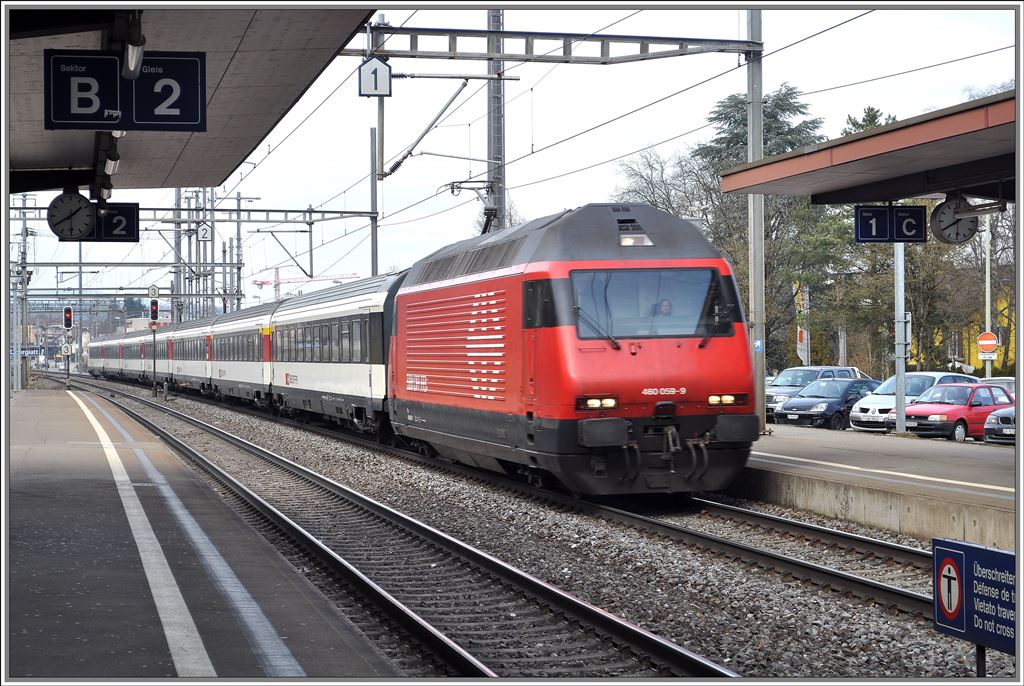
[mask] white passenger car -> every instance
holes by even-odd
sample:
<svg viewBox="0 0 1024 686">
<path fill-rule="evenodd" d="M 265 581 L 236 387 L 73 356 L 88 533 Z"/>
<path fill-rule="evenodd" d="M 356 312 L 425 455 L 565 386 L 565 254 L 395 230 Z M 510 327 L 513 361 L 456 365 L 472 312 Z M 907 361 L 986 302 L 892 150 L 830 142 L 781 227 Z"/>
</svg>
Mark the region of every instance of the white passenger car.
<svg viewBox="0 0 1024 686">
<path fill-rule="evenodd" d="M 270 384 L 270 336 L 271 316 L 280 304 L 274 302 L 218 316 L 211 327 L 212 343 L 211 377 L 210 382 L 214 394 L 255 401 L 263 403 Z"/>
<path fill-rule="evenodd" d="M 284 411 L 310 411 L 320 413 L 364 431 L 375 431 L 380 425 L 377 420 L 386 396 L 386 371 L 387 343 L 391 329 L 391 304 L 404 277 L 404 273 L 382 276 L 326 289 L 284 301 L 271 316 L 272 354 L 272 376 L 270 382 L 274 404 Z"/>
<path fill-rule="evenodd" d="M 861 431 L 886 432 L 885 419 L 889 412 L 896 407 L 896 378 L 894 374 L 867 396 L 859 400 L 853 407 L 849 416 L 851 429 Z M 905 394 L 906 404 L 910 405 L 919 395 L 936 384 L 965 383 L 980 383 L 976 377 L 964 374 L 945 372 L 910 372 L 905 375 L 906 381 Z"/>
<path fill-rule="evenodd" d="M 171 343 L 170 356 L 172 360 L 171 367 L 171 380 L 176 386 L 198 389 L 205 391 L 209 389 L 211 374 L 210 351 L 210 333 L 213 320 L 205 319 L 174 325 L 169 332 Z"/>
</svg>

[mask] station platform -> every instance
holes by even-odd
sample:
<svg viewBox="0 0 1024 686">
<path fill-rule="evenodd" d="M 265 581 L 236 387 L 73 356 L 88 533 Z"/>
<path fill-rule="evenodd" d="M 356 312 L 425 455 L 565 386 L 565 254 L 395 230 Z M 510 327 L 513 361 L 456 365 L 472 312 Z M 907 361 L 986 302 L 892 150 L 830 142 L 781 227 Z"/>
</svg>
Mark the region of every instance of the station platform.
<svg viewBox="0 0 1024 686">
<path fill-rule="evenodd" d="M 923 538 L 946 537 L 1009 550 L 1016 549 L 1016 506 L 1017 488 L 1016 451 L 1013 446 L 985 444 L 977 440 L 963 443 L 905 435 L 831 430 L 820 428 L 769 424 L 770 434 L 755 441 L 747 469 L 728 489 L 735 496 L 763 500 Z"/>
<path fill-rule="evenodd" d="M 107 402 L 93 394 L 60 390 L 27 390 L 12 398 L 8 499 L 8 678 L 146 679 L 176 677 L 209 678 L 396 678 L 402 674 L 309 582 L 164 445 Z"/>
</svg>

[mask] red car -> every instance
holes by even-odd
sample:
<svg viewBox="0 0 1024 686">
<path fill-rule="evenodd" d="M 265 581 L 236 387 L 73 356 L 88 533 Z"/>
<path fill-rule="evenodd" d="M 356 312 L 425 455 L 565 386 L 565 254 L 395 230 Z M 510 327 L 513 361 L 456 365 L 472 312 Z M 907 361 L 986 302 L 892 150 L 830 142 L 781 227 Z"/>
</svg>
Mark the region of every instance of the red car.
<svg viewBox="0 0 1024 686">
<path fill-rule="evenodd" d="M 925 437 L 944 437 L 957 442 L 962 442 L 969 436 L 979 441 L 983 439 L 985 420 L 991 412 L 1015 405 L 1012 397 L 1000 386 L 984 384 L 940 384 L 932 387 L 916 398 L 915 402 L 906 408 L 906 431 Z M 894 410 L 886 417 L 886 428 L 895 428 L 896 417 Z"/>
</svg>

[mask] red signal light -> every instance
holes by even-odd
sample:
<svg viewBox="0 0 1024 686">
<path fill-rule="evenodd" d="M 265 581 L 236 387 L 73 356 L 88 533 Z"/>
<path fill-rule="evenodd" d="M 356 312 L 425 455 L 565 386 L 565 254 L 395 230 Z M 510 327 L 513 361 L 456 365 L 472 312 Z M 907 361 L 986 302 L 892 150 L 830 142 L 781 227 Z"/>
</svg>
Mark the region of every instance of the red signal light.
<svg viewBox="0 0 1024 686">
<path fill-rule="evenodd" d="M 69 330 L 73 328 L 73 308 L 70 306 L 65 306 L 63 310 L 63 327 Z"/>
<path fill-rule="evenodd" d="M 159 305 L 158 300 L 154 299 L 150 303 L 150 317 L 151 321 L 157 321 L 159 317 Z"/>
</svg>

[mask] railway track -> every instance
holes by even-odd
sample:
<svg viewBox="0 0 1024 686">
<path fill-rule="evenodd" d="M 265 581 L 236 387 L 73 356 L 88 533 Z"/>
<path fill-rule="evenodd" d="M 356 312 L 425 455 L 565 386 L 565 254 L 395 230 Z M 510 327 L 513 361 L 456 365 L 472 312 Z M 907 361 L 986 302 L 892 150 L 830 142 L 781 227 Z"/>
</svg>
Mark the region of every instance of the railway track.
<svg viewBox="0 0 1024 686">
<path fill-rule="evenodd" d="M 584 602 L 485 553 L 232 434 L 154 402 L 93 382 L 73 379 L 73 387 L 116 393 L 144 406 L 144 412 L 114 403 L 209 473 L 334 571 L 367 595 L 386 615 L 426 646 L 458 676 L 543 677 L 648 677 L 737 676 L 734 672 Z M 212 460 L 178 437 L 192 433 L 178 422 L 199 431 L 220 446 L 204 451 L 218 456 Z M 145 416 L 153 409 L 171 418 L 172 429 Z M 259 467 L 244 466 L 258 459 Z"/>
<path fill-rule="evenodd" d="M 933 601 L 931 595 L 826 565 L 797 558 L 790 553 L 773 550 L 702 531 L 695 527 L 674 523 L 662 513 L 655 516 L 636 511 L 634 507 L 619 508 L 606 503 L 589 501 L 534 487 L 501 475 L 443 462 L 411 452 L 386 446 L 342 432 L 292 420 L 282 420 L 285 424 L 374 450 L 388 453 L 515 491 L 519 494 L 660 535 L 703 550 L 757 565 L 763 569 L 806 581 L 837 592 L 850 594 L 870 602 L 878 603 L 929 619 L 933 618 Z M 871 566 L 880 569 L 895 563 L 907 567 L 905 575 L 911 586 L 930 589 L 930 552 L 731 506 L 699 498 L 690 499 L 710 515 L 745 526 L 778 533 L 785 537 L 812 543 L 817 546 L 828 545 L 857 554 L 862 566 Z M 235 409 L 267 420 L 270 415 L 253 409 L 231 406 Z M 879 576 L 892 577 L 891 571 Z"/>
</svg>

